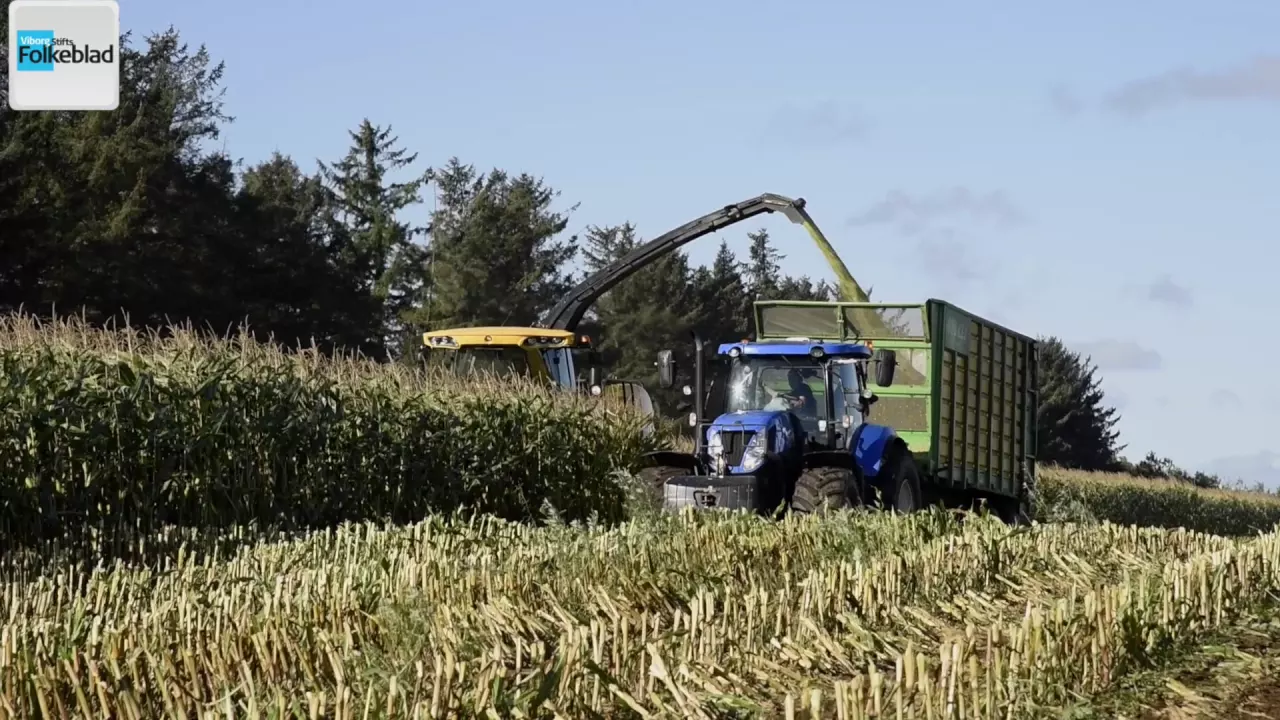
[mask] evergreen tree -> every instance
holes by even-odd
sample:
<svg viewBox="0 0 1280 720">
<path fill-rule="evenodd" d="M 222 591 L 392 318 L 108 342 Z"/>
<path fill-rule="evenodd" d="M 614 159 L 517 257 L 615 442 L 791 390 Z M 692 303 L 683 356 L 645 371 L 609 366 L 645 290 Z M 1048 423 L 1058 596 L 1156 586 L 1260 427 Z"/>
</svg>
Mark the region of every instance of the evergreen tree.
<svg viewBox="0 0 1280 720">
<path fill-rule="evenodd" d="M 772 246 L 767 229 L 762 228 L 756 231 L 748 233 L 749 244 L 749 254 L 747 280 L 750 295 L 757 299 L 775 299 L 781 281 L 780 260 L 784 257 Z"/>
<path fill-rule="evenodd" d="M 321 175 L 329 191 L 333 209 L 345 230 L 341 247 L 337 248 L 340 261 L 346 270 L 361 280 L 366 291 L 381 305 L 379 323 L 365 344 L 397 355 L 412 343 L 405 323 L 427 287 L 427 256 L 425 247 L 414 242 L 415 238 L 426 233 L 426 228 L 411 225 L 397 218 L 402 210 L 422 202 L 421 189 L 433 177 L 430 169 L 403 182 L 391 181 L 390 175 L 415 163 L 417 156 L 397 147 L 399 139 L 392 135 L 392 128 L 375 126 L 367 118 L 351 135 L 352 145 L 345 158 L 331 165 L 320 163 Z"/>
<path fill-rule="evenodd" d="M 329 216 L 328 197 L 320 178 L 305 175 L 291 159 L 276 152 L 270 160 L 244 171 L 238 200 L 244 223 L 258 240 L 257 257 L 237 274 L 239 291 L 246 313 L 252 318 L 254 330 L 271 332 L 277 342 L 287 345 L 316 343 L 325 350 L 344 348 L 369 351 L 367 344 L 381 323 L 382 304 L 363 287 L 362 279 L 348 272 L 340 253 L 348 246 L 340 226 Z"/>
<path fill-rule="evenodd" d="M 749 332 L 751 322 L 749 312 L 751 298 L 743 278 L 743 265 L 729 248 L 727 242 L 722 241 L 716 256 L 710 268 L 700 267 L 695 272 L 691 283 L 697 298 L 697 313 L 695 328 L 703 338 L 713 343 L 734 341 L 743 337 Z"/>
<path fill-rule="evenodd" d="M 1170 458 L 1157 456 L 1154 452 L 1148 452 L 1144 459 L 1135 465 L 1123 460 L 1119 463 L 1122 470 L 1138 476 L 1153 479 L 1163 479 L 1187 483 L 1203 488 L 1217 488 L 1222 486 L 1221 478 L 1216 475 L 1197 471 L 1193 473 L 1185 470 L 1175 464 Z"/>
<path fill-rule="evenodd" d="M 551 205 L 559 195 L 541 180 L 525 173 L 514 177 L 496 168 L 484 177 L 454 157 L 436 177 L 441 203 L 432 220 L 431 243 L 433 283 L 425 304 L 414 316 L 419 324 L 438 328 L 471 325 L 531 325 L 572 287 L 572 276 L 564 268 L 577 253 L 577 238 L 556 239 L 567 227 L 569 214 L 552 211 Z"/>
<path fill-rule="evenodd" d="M 830 301 L 838 297 L 838 291 L 825 280 L 819 280 L 816 284 L 807 276 L 792 277 L 786 275 L 779 284 L 775 296 L 769 299 L 807 301 Z"/>
<path fill-rule="evenodd" d="M 1039 346 L 1039 412 L 1037 416 L 1038 460 L 1084 470 L 1110 470 L 1117 467 L 1119 449 L 1115 444 L 1119 434 L 1114 428 L 1119 419 L 1116 409 L 1103 405 L 1104 395 L 1091 360 L 1071 351 L 1057 338 L 1041 338 Z"/>
<path fill-rule="evenodd" d="M 757 300 L 780 300 L 825 301 L 838 297 L 836 289 L 825 281 L 815 282 L 807 276 L 794 277 L 783 275 L 779 262 L 786 257 L 774 247 L 767 230 L 763 229 L 748 234 L 749 244 L 749 257 L 747 275 L 751 295 Z"/>
<path fill-rule="evenodd" d="M 688 344 L 688 332 L 697 313 L 690 290 L 688 261 L 683 252 L 675 251 L 639 270 L 599 298 L 594 307 L 594 314 L 603 328 L 603 341 L 600 346 L 607 363 L 628 377 L 654 378 L 653 357 L 659 349 Z M 626 223 L 620 226 L 608 227 L 589 226 L 584 236 L 583 253 L 588 274 L 598 271 L 642 244 L 633 225 Z"/>
<path fill-rule="evenodd" d="M 689 334 L 699 314 L 697 298 L 690 284 L 690 271 L 685 253 L 677 251 L 664 256 L 625 279 L 597 300 L 594 313 L 601 328 L 599 346 L 605 363 L 615 377 L 644 382 L 661 406 L 669 409 L 674 406 L 675 392 L 655 389 L 657 376 L 654 360 L 659 349 L 675 350 L 680 367 L 688 368 L 692 353 Z M 615 227 L 589 227 L 584 237 L 584 255 L 588 272 L 598 271 L 640 244 L 635 227 L 629 223 Z"/>
<path fill-rule="evenodd" d="M 135 325 L 154 325 L 185 320 L 222 330 L 243 320 L 231 272 L 252 253 L 250 239 L 236 225 L 233 165 L 225 154 L 206 150 L 229 118 L 222 113 L 221 65 L 212 63 L 205 48 L 192 52 L 172 30 L 148 38 L 143 49 L 121 43 L 121 107 L 112 113 L 6 113 L 0 125 L 0 243 L 0 308 L 83 313 L 97 323 L 127 312 Z"/>
</svg>

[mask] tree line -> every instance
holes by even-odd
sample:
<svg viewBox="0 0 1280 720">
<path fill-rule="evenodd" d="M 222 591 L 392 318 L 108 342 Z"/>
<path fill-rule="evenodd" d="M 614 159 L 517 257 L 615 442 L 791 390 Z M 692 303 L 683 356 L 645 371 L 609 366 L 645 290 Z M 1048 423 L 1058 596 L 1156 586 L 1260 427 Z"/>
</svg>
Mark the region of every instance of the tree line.
<svg viewBox="0 0 1280 720">
<path fill-rule="evenodd" d="M 441 167 L 423 167 L 388 127 L 366 120 L 349 132 L 349 150 L 308 172 L 284 153 L 244 167 L 215 144 L 229 118 L 223 105 L 223 68 L 204 47 L 191 49 L 173 28 L 138 42 L 121 38 L 121 104 L 116 112 L 11 112 L 7 106 L 7 78 L 0 77 L 0 301 L 0 312 L 82 315 L 93 323 L 122 322 L 159 328 L 183 321 L 221 334 L 244 326 L 259 339 L 291 347 L 314 345 L 325 351 L 354 351 L 385 362 L 416 359 L 421 331 L 458 325 L 533 325 L 582 275 L 603 267 L 646 240 L 633 223 L 589 227 L 580 236 L 566 233 L 573 208 L 556 210 L 560 194 L 538 176 L 495 169 L 484 171 L 453 157 Z M 686 353 L 691 329 L 715 340 L 741 337 L 749 331 L 754 299 L 834 300 L 836 289 L 825 281 L 782 273 L 779 253 L 765 229 L 749 232 L 749 253 L 741 259 L 723 241 L 711 265 L 693 267 L 684 253 L 674 253 L 640 271 L 601 298 L 581 329 L 594 337 L 613 375 L 652 383 L 655 351 L 667 347 Z M 1080 469 L 1132 470 L 1117 444 L 1117 412 L 1105 404 L 1095 367 L 1052 337 L 1042 343 L 1040 457 Z M 1214 486 L 1218 478 L 1186 473 L 1151 457 L 1143 473 Z M 422 204 L 429 191 L 435 194 L 436 206 L 422 227 L 404 220 L 404 210 Z"/>
</svg>

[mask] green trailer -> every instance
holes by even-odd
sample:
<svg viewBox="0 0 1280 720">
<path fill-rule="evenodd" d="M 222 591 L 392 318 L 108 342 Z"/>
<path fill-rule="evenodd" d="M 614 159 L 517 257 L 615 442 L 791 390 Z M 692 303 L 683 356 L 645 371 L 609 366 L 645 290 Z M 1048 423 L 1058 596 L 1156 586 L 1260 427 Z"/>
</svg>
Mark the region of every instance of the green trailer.
<svg viewBox="0 0 1280 720">
<path fill-rule="evenodd" d="M 897 371 L 891 387 L 868 384 L 877 399 L 871 412 L 875 422 L 891 427 L 914 454 L 932 499 L 958 506 L 983 496 L 1002 512 L 1030 515 L 1035 475 L 1038 354 L 1036 340 L 939 300 L 931 299 L 922 304 L 778 301 L 755 302 L 757 341 L 803 339 L 832 342 L 857 341 L 877 349 L 894 350 Z"/>
</svg>

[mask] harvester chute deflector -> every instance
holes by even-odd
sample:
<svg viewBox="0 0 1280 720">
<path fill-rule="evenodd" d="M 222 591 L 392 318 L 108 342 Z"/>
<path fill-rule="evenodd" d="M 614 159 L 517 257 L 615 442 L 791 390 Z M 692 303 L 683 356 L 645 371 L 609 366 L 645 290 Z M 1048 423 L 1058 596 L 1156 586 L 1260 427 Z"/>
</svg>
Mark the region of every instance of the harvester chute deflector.
<svg viewBox="0 0 1280 720">
<path fill-rule="evenodd" d="M 544 322 L 545 327 L 574 331 L 587 311 L 600 296 L 637 271 L 688 243 L 705 235 L 765 213 L 781 212 L 791 221 L 805 227 L 828 261 L 837 277 L 841 296 L 847 302 L 868 302 L 868 297 L 851 275 L 831 245 L 805 210 L 805 201 L 766 192 L 754 198 L 727 206 L 682 225 L 642 245 L 589 277 L 569 292 L 550 312 Z"/>
</svg>

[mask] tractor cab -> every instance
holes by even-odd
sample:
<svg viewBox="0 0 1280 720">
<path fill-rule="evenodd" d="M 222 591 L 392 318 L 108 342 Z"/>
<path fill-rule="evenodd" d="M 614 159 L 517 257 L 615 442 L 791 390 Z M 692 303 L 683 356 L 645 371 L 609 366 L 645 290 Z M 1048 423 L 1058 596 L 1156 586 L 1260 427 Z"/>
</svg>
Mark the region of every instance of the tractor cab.
<svg viewBox="0 0 1280 720">
<path fill-rule="evenodd" d="M 799 340 L 791 342 L 764 342 L 720 345 L 717 355 L 728 358 L 723 409 L 728 416 L 739 416 L 750 413 L 788 413 L 810 443 L 833 448 L 845 447 L 851 430 L 862 422 L 874 398 L 867 390 L 866 366 L 873 353 L 866 346 L 849 343 L 814 343 Z"/>
</svg>

